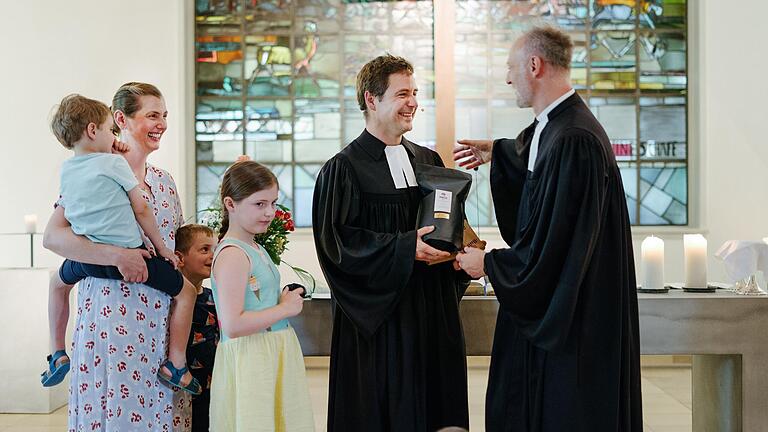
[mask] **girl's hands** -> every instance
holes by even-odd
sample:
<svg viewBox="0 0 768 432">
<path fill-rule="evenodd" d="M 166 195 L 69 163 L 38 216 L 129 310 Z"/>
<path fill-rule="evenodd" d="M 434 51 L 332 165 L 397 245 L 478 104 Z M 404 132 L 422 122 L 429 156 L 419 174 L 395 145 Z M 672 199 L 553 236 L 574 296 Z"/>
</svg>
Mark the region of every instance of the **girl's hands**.
<svg viewBox="0 0 768 432">
<path fill-rule="evenodd" d="M 297 289 L 292 291 L 285 287 L 284 286 L 279 301 L 279 306 L 283 308 L 288 317 L 296 316 L 303 310 L 303 299 L 301 295 L 302 290 Z"/>
</svg>

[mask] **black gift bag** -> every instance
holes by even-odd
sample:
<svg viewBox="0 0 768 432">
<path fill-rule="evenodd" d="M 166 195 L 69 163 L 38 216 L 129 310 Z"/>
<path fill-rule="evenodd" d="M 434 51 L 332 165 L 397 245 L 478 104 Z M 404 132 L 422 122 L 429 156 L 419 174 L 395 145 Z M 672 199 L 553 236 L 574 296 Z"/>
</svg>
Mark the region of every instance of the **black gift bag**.
<svg viewBox="0 0 768 432">
<path fill-rule="evenodd" d="M 423 196 L 418 215 L 418 228 L 429 226 L 435 226 L 435 230 L 421 238 L 424 242 L 437 249 L 452 253 L 459 251 L 463 248 L 463 236 L 465 213 L 465 202 L 471 187 L 472 179 L 471 175 L 457 170 L 429 165 L 415 163 L 414 168 L 416 179 Z"/>
</svg>

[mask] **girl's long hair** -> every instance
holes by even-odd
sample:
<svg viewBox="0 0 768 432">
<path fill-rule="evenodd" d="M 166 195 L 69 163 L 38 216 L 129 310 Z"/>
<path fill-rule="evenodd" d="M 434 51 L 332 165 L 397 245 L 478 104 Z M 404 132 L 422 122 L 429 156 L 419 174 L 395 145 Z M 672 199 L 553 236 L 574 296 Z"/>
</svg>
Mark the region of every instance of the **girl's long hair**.
<svg viewBox="0 0 768 432">
<path fill-rule="evenodd" d="M 219 241 L 225 236 L 229 226 L 229 215 L 224 202 L 224 198 L 229 197 L 236 202 L 241 201 L 254 193 L 271 188 L 273 186 L 279 186 L 277 178 L 268 168 L 263 165 L 253 161 L 241 161 L 234 164 L 227 169 L 223 177 L 221 187 L 221 194 L 222 224 L 219 234 Z"/>
</svg>

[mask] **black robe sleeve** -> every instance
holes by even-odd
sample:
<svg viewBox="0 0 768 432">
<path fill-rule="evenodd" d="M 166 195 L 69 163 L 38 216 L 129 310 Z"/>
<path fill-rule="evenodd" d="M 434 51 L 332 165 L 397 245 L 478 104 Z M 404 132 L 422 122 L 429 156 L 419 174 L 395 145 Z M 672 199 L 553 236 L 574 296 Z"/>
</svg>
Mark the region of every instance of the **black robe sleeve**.
<svg viewBox="0 0 768 432">
<path fill-rule="evenodd" d="M 519 217 L 527 219 L 517 221 L 518 239 L 509 249 L 498 249 L 485 255 L 485 269 L 492 283 L 502 309 L 507 312 L 520 330 L 531 342 L 543 349 L 556 350 L 565 347 L 577 312 L 579 289 L 586 274 L 599 231 L 607 178 L 605 156 L 597 139 L 588 131 L 574 130 L 559 139 L 545 163 L 539 166 L 529 181 L 527 194 L 522 199 L 528 199 L 528 211 L 520 213 Z"/>
<path fill-rule="evenodd" d="M 512 245 L 516 238 L 517 216 L 527 172 L 527 154 L 523 153 L 522 144 L 525 140 L 522 136 L 525 131 L 516 139 L 499 139 L 494 141 L 491 166 L 491 188 L 495 212 L 502 237 L 508 245 Z"/>
<path fill-rule="evenodd" d="M 395 308 L 412 272 L 415 260 L 416 230 L 400 233 L 379 233 L 354 226 L 360 211 L 361 196 L 357 179 L 348 159 L 340 154 L 326 163 L 318 176 L 313 197 L 313 228 L 318 258 L 335 300 L 342 310 L 362 334 L 370 337 Z"/>
</svg>

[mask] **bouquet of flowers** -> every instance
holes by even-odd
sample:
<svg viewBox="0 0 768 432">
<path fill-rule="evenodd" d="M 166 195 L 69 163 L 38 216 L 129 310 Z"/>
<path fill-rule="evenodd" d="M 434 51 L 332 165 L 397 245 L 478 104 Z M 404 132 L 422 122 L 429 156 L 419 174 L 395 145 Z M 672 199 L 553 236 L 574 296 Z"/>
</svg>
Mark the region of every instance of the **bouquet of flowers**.
<svg viewBox="0 0 768 432">
<path fill-rule="evenodd" d="M 265 249 L 274 263 L 278 266 L 281 262 L 281 256 L 289 242 L 287 235 L 296 229 L 289 209 L 283 205 L 277 204 L 278 209 L 276 211 L 275 216 L 268 227 L 266 232 L 255 235 L 255 241 Z"/>
<path fill-rule="evenodd" d="M 291 265 L 281 258 L 282 254 L 287 250 L 288 238 L 288 234 L 294 231 L 295 225 L 289 208 L 280 204 L 276 204 L 278 208 L 273 219 L 265 232 L 254 236 L 254 241 L 264 248 L 275 265 L 279 266 L 282 262 L 289 266 L 303 282 L 307 290 L 307 295 L 311 295 L 315 291 L 316 283 L 315 278 L 307 271 L 301 268 Z M 222 212 L 220 208 L 211 207 L 200 211 L 203 215 L 202 219 L 202 223 L 218 233 L 222 225 Z"/>
</svg>

